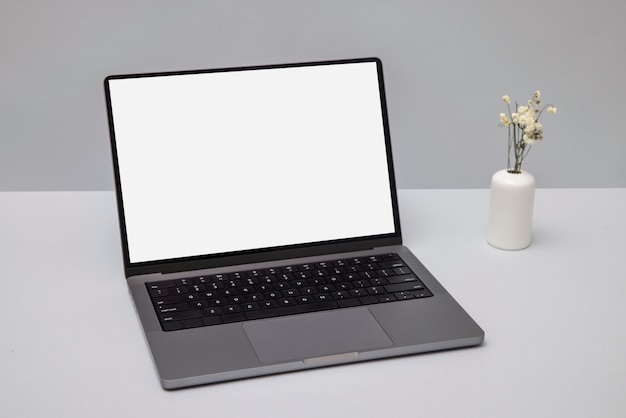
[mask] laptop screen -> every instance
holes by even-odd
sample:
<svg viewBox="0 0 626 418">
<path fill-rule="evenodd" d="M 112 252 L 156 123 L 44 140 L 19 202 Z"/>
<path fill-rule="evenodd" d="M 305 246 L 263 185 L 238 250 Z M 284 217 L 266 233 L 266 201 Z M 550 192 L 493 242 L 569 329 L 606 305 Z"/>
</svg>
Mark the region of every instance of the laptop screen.
<svg viewBox="0 0 626 418">
<path fill-rule="evenodd" d="M 112 76 L 105 81 L 119 197 L 123 203 L 122 222 L 128 262 L 137 263 L 219 254 L 230 254 L 399 233 L 395 216 L 393 183 L 380 64 L 376 59 L 191 72 Z"/>
</svg>

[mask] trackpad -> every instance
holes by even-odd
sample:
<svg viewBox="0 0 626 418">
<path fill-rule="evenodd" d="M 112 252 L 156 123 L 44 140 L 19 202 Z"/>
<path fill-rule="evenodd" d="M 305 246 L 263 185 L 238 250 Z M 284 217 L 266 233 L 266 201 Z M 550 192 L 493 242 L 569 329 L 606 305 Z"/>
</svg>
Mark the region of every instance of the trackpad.
<svg viewBox="0 0 626 418">
<path fill-rule="evenodd" d="M 393 344 L 385 332 L 372 315 L 367 308 L 325 312 L 244 323 L 243 327 L 261 362 L 270 363 L 309 359 L 338 354 L 358 352 L 370 349 L 385 347 Z"/>
</svg>

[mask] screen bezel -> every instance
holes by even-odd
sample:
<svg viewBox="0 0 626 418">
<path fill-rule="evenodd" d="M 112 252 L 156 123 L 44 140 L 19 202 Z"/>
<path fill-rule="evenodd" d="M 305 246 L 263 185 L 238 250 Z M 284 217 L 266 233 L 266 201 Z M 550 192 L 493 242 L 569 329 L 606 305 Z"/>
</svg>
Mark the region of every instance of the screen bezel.
<svg viewBox="0 0 626 418">
<path fill-rule="evenodd" d="M 364 250 L 382 246 L 397 245 L 402 243 L 389 126 L 381 59 L 375 58 L 359 58 L 353 59 L 239 67 L 197 70 L 112 75 L 105 78 L 104 83 L 116 192 L 119 221 L 125 270 L 127 277 L 143 274 L 176 272 L 268 261 Z M 382 120 L 387 154 L 387 163 L 390 195 L 395 232 L 384 234 L 292 245 L 197 256 L 138 262 L 132 262 L 130 258 L 127 233 L 125 222 L 123 191 L 121 184 L 109 83 L 111 80 L 122 79 L 235 71 L 328 65 L 336 65 L 365 62 L 374 62 L 377 68 Z"/>
</svg>

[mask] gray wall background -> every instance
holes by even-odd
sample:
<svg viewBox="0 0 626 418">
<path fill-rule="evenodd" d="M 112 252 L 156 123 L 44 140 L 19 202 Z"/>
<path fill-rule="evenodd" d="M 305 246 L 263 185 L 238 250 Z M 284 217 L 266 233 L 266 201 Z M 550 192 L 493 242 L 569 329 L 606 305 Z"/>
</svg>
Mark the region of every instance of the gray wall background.
<svg viewBox="0 0 626 418">
<path fill-rule="evenodd" d="M 623 0 L 569 1 L 451 0 L 447 1 L 263 0 L 1 0 L 0 5 L 0 190 L 112 190 L 113 183 L 102 81 L 108 74 L 263 64 L 379 55 L 384 63 L 397 182 L 400 188 L 488 188 L 491 173 L 506 166 L 506 131 L 498 127 L 499 113 L 504 111 L 503 93 L 523 103 L 539 88 L 545 101 L 558 106 L 558 116 L 544 114 L 545 140 L 534 147 L 523 167 L 536 176 L 538 187 L 626 187 L 626 141 L 623 122 L 626 118 L 626 4 Z"/>
</svg>

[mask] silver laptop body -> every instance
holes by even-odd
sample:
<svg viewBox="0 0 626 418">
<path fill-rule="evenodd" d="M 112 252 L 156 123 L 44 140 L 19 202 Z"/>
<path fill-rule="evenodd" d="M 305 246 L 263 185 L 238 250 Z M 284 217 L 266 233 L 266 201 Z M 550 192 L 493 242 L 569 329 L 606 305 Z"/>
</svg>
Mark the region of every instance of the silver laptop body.
<svg viewBox="0 0 626 418">
<path fill-rule="evenodd" d="M 481 344 L 485 333 L 402 243 L 381 62 L 375 58 L 162 73 L 115 75 L 104 79 L 126 279 L 163 388 L 170 389 L 290 371 Z M 334 283 L 333 272 L 348 277 L 349 284 Z"/>
</svg>

